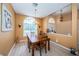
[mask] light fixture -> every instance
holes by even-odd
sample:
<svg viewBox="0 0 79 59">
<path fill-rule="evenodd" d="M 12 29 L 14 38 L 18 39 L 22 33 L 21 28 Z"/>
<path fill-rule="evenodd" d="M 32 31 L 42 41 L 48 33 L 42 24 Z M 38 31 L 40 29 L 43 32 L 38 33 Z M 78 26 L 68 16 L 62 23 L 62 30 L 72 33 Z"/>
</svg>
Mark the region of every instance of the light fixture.
<svg viewBox="0 0 79 59">
<path fill-rule="evenodd" d="M 36 7 L 38 6 L 38 3 L 33 3 L 33 6 Z"/>
<path fill-rule="evenodd" d="M 36 13 L 37 13 L 37 9 L 33 10 L 35 11 L 35 18 L 37 16 Z"/>
<path fill-rule="evenodd" d="M 18 27 L 21 28 L 21 24 L 18 24 Z"/>
<path fill-rule="evenodd" d="M 61 14 L 60 15 L 60 20 L 62 23 L 63 19 L 62 10 L 60 10 Z"/>
<path fill-rule="evenodd" d="M 38 3 L 33 3 L 34 8 L 35 6 L 34 12 L 35 10 L 35 16 L 36 18 L 37 8 L 36 8 L 38 5 Z"/>
</svg>

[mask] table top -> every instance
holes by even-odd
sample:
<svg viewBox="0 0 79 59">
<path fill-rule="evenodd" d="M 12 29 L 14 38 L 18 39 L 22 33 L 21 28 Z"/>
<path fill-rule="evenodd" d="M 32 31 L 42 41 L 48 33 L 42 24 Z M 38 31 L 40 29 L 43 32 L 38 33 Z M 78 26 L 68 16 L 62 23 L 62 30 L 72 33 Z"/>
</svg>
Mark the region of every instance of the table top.
<svg viewBox="0 0 79 59">
<path fill-rule="evenodd" d="M 43 40 L 43 38 L 39 35 L 31 35 L 29 36 L 28 36 L 30 41 L 33 43 Z"/>
<path fill-rule="evenodd" d="M 34 35 L 33 36 L 29 36 L 29 40 L 33 43 L 33 42 L 37 42 L 38 40 L 38 36 Z"/>
</svg>

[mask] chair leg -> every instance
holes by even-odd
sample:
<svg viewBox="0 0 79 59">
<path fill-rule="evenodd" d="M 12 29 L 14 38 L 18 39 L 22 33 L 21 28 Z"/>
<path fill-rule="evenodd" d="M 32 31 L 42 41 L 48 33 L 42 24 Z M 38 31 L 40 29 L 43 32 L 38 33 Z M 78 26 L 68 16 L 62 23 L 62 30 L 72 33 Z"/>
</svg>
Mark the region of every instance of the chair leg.
<svg viewBox="0 0 79 59">
<path fill-rule="evenodd" d="M 29 51 L 30 53 L 30 42 L 28 45 Z"/>
<path fill-rule="evenodd" d="M 28 47 L 30 53 L 30 42 L 28 40 Z"/>
<path fill-rule="evenodd" d="M 29 53 L 30 51 L 30 46 L 29 48 Z"/>
<path fill-rule="evenodd" d="M 50 39 L 48 39 L 48 51 L 50 51 Z"/>
<path fill-rule="evenodd" d="M 47 49 L 46 44 L 47 46 L 47 41 L 45 41 L 45 47 L 44 45 L 45 51 L 45 53 L 47 53 Z"/>
<path fill-rule="evenodd" d="M 32 56 L 34 56 L 34 47 L 32 47 Z"/>
<path fill-rule="evenodd" d="M 45 44 L 45 53 L 47 53 L 47 49 Z"/>
<path fill-rule="evenodd" d="M 42 56 L 41 49 L 41 45 L 40 48 L 40 56 Z"/>
</svg>

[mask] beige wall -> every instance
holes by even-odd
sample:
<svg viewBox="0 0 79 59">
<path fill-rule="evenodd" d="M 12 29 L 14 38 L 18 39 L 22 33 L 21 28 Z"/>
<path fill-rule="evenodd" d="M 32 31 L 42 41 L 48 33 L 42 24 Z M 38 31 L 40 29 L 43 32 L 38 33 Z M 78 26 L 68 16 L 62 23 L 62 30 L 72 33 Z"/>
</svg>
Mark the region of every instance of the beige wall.
<svg viewBox="0 0 79 59">
<path fill-rule="evenodd" d="M 58 41 L 57 43 L 58 43 L 66 47 L 71 48 L 72 43 L 71 45 L 71 38 L 73 37 L 65 35 L 61 34 L 64 32 L 64 33 L 67 32 L 71 32 L 72 30 L 71 26 L 72 28 L 71 24 L 72 26 L 71 22 L 72 22 L 70 18 L 68 17 L 69 15 L 68 16 L 66 15 L 64 16 L 67 17 L 67 21 L 65 17 L 65 19 L 63 22 L 60 22 L 58 21 L 59 17 L 58 16 L 54 16 L 54 17 L 56 24 L 55 23 L 56 27 L 56 31 L 57 33 L 52 34 L 54 33 L 48 33 L 48 37 L 53 41 L 55 42 Z M 50 16 L 43 18 L 43 32 L 45 32 L 46 34 L 47 30 L 47 26 L 49 17 Z M 69 19 L 69 20 L 68 21 L 68 19 Z M 66 30 L 65 31 L 65 29 L 66 29 Z M 69 29 L 69 30 L 68 31 L 68 29 Z"/>
<path fill-rule="evenodd" d="M 73 14 L 69 13 L 65 13 L 67 14 L 63 14 L 63 21 L 61 23 L 60 19 L 60 15 L 52 16 L 51 17 L 52 19 L 53 17 L 55 21 L 55 25 L 54 23 L 55 26 L 55 29 L 56 33 L 61 34 L 63 34 L 68 35 L 69 33 L 72 34 L 72 22 L 71 17 L 72 19 L 71 15 Z M 43 19 L 44 23 L 43 21 L 44 25 L 43 23 L 43 28 L 47 29 L 47 26 L 50 16 L 46 17 Z M 46 30 L 42 30 L 45 32 L 46 32 Z M 53 25 L 53 24 L 52 23 L 52 25 Z"/>
<path fill-rule="evenodd" d="M 49 17 L 46 17 L 42 19 L 43 23 L 42 27 L 43 25 L 43 32 L 47 33 L 47 25 Z"/>
<path fill-rule="evenodd" d="M 7 55 L 9 52 L 14 43 L 15 37 L 15 14 L 13 9 L 11 5 L 12 4 L 8 4 L 6 5 L 9 11 L 11 12 L 12 16 L 12 21 L 11 19 L 12 23 L 12 31 L 6 32 L 2 32 L 1 29 L 1 3 L 0 6 L 0 54 Z"/>
<path fill-rule="evenodd" d="M 78 32 L 77 29 L 78 31 L 77 26 L 77 21 L 78 21 L 77 17 L 78 19 L 77 15 L 78 11 L 77 13 L 77 4 L 76 3 L 72 3 L 72 47 L 77 49 L 77 41 L 78 35 L 77 37 Z"/>
<path fill-rule="evenodd" d="M 77 26 L 78 31 L 77 29 L 78 33 L 77 32 L 78 35 L 78 42 L 77 40 L 78 44 L 78 50 L 79 48 L 79 8 L 78 10 L 78 20 L 77 24 L 78 28 Z"/>
<path fill-rule="evenodd" d="M 23 37 L 23 22 L 26 17 L 27 16 L 16 14 L 16 39 L 19 37 Z M 19 29 L 18 25 L 21 24 L 21 27 Z"/>
<path fill-rule="evenodd" d="M 72 14 L 70 13 L 65 13 L 67 14 L 63 14 L 63 21 L 62 22 L 58 20 L 60 20 L 60 17 L 56 16 L 55 21 L 56 19 L 55 23 L 56 22 L 55 26 L 56 24 L 56 33 L 61 34 L 65 34 L 66 35 L 71 34 L 72 36 L 72 16 L 71 18 Z"/>
<path fill-rule="evenodd" d="M 72 33 L 72 36 L 63 35 L 63 34 L 57 34 L 57 33 L 56 34 L 49 33 L 48 36 L 51 38 L 51 40 L 55 41 L 55 42 L 58 41 L 58 43 L 64 45 L 65 47 L 68 47 L 71 48 L 72 47 L 72 48 L 77 48 L 77 7 L 76 4 L 72 4 L 72 18 L 71 17 L 72 21 L 69 20 L 71 18 L 68 15 L 67 16 L 65 15 L 66 18 L 68 18 L 68 20 L 67 21 L 66 20 L 63 22 L 63 25 L 61 25 L 62 26 L 62 28 L 60 27 L 60 25 L 59 25 L 60 23 L 59 24 L 57 22 L 59 28 L 56 29 L 59 30 L 60 33 L 62 31 L 64 30 L 64 31 L 69 31 L 61 28 L 62 28 L 65 28 L 66 25 L 67 23 L 68 29 L 70 27 L 70 30 L 69 30 Z M 48 17 L 43 18 L 43 30 L 45 32 L 47 31 L 47 22 L 48 22 L 49 15 Z M 70 21 L 70 23 L 73 23 L 70 26 L 68 26 L 68 23 Z M 65 24 L 64 22 L 66 22 Z M 59 30 L 59 28 L 61 29 Z M 76 16 L 74 17 L 74 16 Z M 60 30 L 62 30 L 60 31 Z M 57 17 L 58 18 L 58 17 Z M 70 26 L 71 26 L 71 27 Z M 66 28 L 67 29 L 67 28 Z"/>
<path fill-rule="evenodd" d="M 36 19 L 36 21 L 38 25 L 38 32 L 42 31 L 43 29 L 43 20 L 41 18 L 37 18 L 39 19 Z M 39 27 L 40 25 L 40 29 Z"/>
<path fill-rule="evenodd" d="M 18 38 L 23 37 L 23 22 L 27 17 L 28 16 L 16 14 L 16 41 L 17 39 Z M 39 27 L 40 25 L 40 30 L 38 27 L 38 31 L 41 30 L 42 30 L 42 20 L 37 18 L 36 17 L 36 22 Z M 21 24 L 21 28 L 18 27 L 18 24 Z M 26 39 L 26 37 L 23 38 Z"/>
</svg>

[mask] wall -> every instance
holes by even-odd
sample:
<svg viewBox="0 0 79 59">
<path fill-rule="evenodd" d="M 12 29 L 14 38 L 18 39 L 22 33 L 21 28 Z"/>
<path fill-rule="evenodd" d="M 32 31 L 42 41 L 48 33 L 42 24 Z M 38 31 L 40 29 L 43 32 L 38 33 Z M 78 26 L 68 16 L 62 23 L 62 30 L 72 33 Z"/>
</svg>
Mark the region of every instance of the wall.
<svg viewBox="0 0 79 59">
<path fill-rule="evenodd" d="M 77 15 L 77 4 L 73 3 L 70 5 L 72 6 L 71 11 L 72 9 L 72 19 L 71 17 L 72 21 L 71 29 L 72 27 L 71 33 L 72 31 L 72 36 L 69 36 L 61 34 L 54 33 L 53 35 L 53 33 L 49 33 L 48 35 L 51 39 L 52 40 L 56 42 L 56 40 L 58 40 L 57 43 L 58 43 L 65 46 L 66 47 L 70 48 L 74 48 L 77 49 L 77 37 L 78 39 L 77 33 L 78 35 L 77 29 L 78 31 L 77 26 L 77 20 L 78 22 Z M 44 17 L 46 18 L 43 18 L 43 26 L 44 24 L 43 28 L 44 26 L 43 31 L 46 32 L 47 31 L 47 25 L 48 17 Z M 46 27 L 44 27 L 45 25 Z M 67 43 L 68 42 L 70 43 Z"/>
<path fill-rule="evenodd" d="M 77 24 L 78 28 L 77 26 L 78 30 L 78 34 L 77 32 L 78 36 L 78 41 L 77 42 L 78 46 L 77 46 L 79 50 L 79 8 L 78 10 L 78 20 Z"/>
<path fill-rule="evenodd" d="M 72 14 L 70 13 L 67 13 L 63 14 L 63 21 L 61 23 L 60 18 L 59 16 L 55 16 L 56 18 L 55 17 L 56 22 L 55 20 L 56 24 L 55 23 L 56 27 L 56 33 L 68 35 L 68 34 L 72 35 Z"/>
<path fill-rule="evenodd" d="M 55 29 L 56 33 L 61 34 L 65 34 L 66 36 L 69 32 L 71 35 L 72 31 L 72 22 L 71 17 L 72 19 L 71 15 L 73 14 L 69 13 L 65 13 L 64 15 L 63 13 L 63 21 L 61 23 L 60 19 L 60 15 L 55 15 L 50 17 L 54 19 L 55 23 L 54 26 L 55 24 Z M 43 27 L 44 28 L 43 30 L 44 30 L 45 33 L 47 31 L 45 30 L 44 29 L 46 29 L 47 29 L 47 26 L 50 16 L 46 17 L 42 20 L 46 20 L 42 22 L 44 23 Z M 52 23 L 52 25 L 53 25 L 53 24 Z"/>
<path fill-rule="evenodd" d="M 17 14 L 16 15 L 16 39 L 22 37 L 25 39 L 27 38 L 25 37 L 23 37 L 23 22 L 27 17 L 28 16 Z M 42 30 L 42 23 L 41 19 L 37 18 L 36 19 L 37 25 L 40 26 L 40 30 L 38 27 L 38 31 L 41 30 Z M 18 27 L 18 24 L 21 24 L 21 28 Z"/>
<path fill-rule="evenodd" d="M 41 18 L 37 18 L 36 20 L 38 25 L 38 33 L 43 30 L 43 20 Z M 39 27 L 40 27 L 40 28 L 39 29 Z"/>
<path fill-rule="evenodd" d="M 77 26 L 77 21 L 78 21 L 77 17 L 78 19 L 77 15 L 78 11 L 77 13 L 77 4 L 76 3 L 72 3 L 72 48 L 76 48 L 77 50 L 77 41 L 78 35 L 77 37 L 78 32 L 77 29 L 78 31 Z"/>
<path fill-rule="evenodd" d="M 51 41 L 54 41 L 55 42 L 57 41 L 57 43 L 61 44 L 62 45 L 69 48 L 71 48 L 71 46 L 72 44 L 71 44 L 71 39 L 72 37 L 71 36 L 68 36 L 61 33 L 70 32 L 71 33 L 72 30 L 71 30 L 72 28 L 71 27 L 73 27 L 71 26 L 72 24 L 71 23 L 72 22 L 71 19 L 68 17 L 69 15 L 67 16 L 67 15 L 64 15 L 65 16 L 65 18 L 63 22 L 59 22 L 59 16 L 54 16 L 55 22 L 57 23 L 55 25 L 56 25 L 56 31 L 57 33 L 48 33 L 48 36 L 51 39 Z M 45 33 L 47 32 L 47 24 L 48 24 L 48 20 L 50 16 L 43 18 L 43 32 L 45 32 Z M 66 17 L 68 20 L 66 20 Z M 66 25 L 68 25 L 67 27 Z M 66 30 L 64 30 L 65 28 Z M 67 29 L 69 29 L 68 31 Z M 69 19 L 70 19 L 70 20 Z M 66 27 L 65 26 L 66 26 Z M 68 28 L 67 28 L 68 27 Z"/>
<path fill-rule="evenodd" d="M 12 16 L 12 31 L 6 32 L 1 32 L 1 2 L 0 4 L 0 54 L 4 55 L 8 55 L 9 52 L 14 43 L 15 39 L 15 14 L 11 4 L 6 4 L 7 7 L 10 12 L 11 12 Z"/>
<path fill-rule="evenodd" d="M 47 33 L 47 25 L 49 17 L 46 17 L 42 19 L 43 23 L 43 32 Z"/>
<path fill-rule="evenodd" d="M 16 39 L 19 37 L 23 37 L 23 22 L 26 17 L 27 16 L 16 14 Z M 19 29 L 18 24 L 21 24 L 21 27 Z"/>
</svg>

